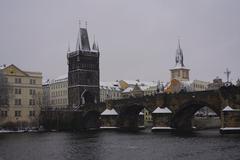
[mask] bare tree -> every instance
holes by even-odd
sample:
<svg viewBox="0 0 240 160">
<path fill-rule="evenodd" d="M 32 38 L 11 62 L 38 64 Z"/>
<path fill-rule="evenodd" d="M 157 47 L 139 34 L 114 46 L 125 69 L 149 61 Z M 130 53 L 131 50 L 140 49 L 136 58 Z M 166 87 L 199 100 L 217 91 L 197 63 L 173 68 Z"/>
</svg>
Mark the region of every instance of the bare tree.
<svg viewBox="0 0 240 160">
<path fill-rule="evenodd" d="M 1 70 L 0 71 L 0 107 L 4 107 L 9 106 L 10 96 L 11 98 L 12 88 L 10 84 L 9 86 L 8 80 L 4 74 L 3 74 Z"/>
<path fill-rule="evenodd" d="M 35 105 L 41 109 L 42 109 L 43 105 L 42 103 L 43 99 L 43 93 L 42 92 L 38 92 L 34 94 L 32 95 L 34 96 L 32 96 L 35 102 Z"/>
<path fill-rule="evenodd" d="M 42 107 L 42 99 L 43 97 L 42 92 L 39 92 L 35 93 L 35 91 L 32 95 L 32 98 L 33 102 L 32 100 L 31 105 L 34 105 L 32 112 L 31 119 L 30 127 L 37 127 L 39 124 L 39 112 L 41 111 Z"/>
</svg>

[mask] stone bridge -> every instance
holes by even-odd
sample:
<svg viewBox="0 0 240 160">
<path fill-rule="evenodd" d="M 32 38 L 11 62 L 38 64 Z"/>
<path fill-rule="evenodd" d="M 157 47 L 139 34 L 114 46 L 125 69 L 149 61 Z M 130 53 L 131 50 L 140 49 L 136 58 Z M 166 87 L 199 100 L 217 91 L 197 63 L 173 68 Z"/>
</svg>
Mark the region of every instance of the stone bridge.
<svg viewBox="0 0 240 160">
<path fill-rule="evenodd" d="M 156 127 L 168 127 L 173 128 L 179 130 L 188 130 L 192 129 L 191 121 L 195 113 L 201 108 L 206 106 L 213 110 L 221 119 L 221 128 L 236 128 L 240 127 L 240 87 L 231 86 L 227 87 L 223 87 L 219 90 L 215 90 L 192 92 L 185 92 L 174 94 L 160 94 L 153 96 L 148 96 L 136 98 L 125 99 L 117 100 L 113 100 L 107 101 L 106 106 L 109 110 L 113 108 L 118 112 L 118 116 L 116 125 L 121 128 L 136 128 L 138 124 L 138 117 L 140 112 L 145 108 L 152 113 L 157 107 L 163 108 L 167 107 L 171 112 L 171 114 L 155 114 L 153 117 L 153 125 Z M 232 110 L 224 112 L 223 113 L 223 109 L 227 106 L 231 106 Z"/>
<path fill-rule="evenodd" d="M 169 113 L 153 114 L 153 127 L 158 128 L 167 128 L 187 131 L 192 129 L 191 121 L 195 113 L 201 108 L 206 106 L 213 110 L 221 119 L 221 128 L 223 129 L 240 131 L 240 87 L 230 86 L 228 87 L 223 87 L 218 90 L 191 92 L 185 92 L 174 94 L 159 94 L 152 96 L 148 96 L 116 100 L 110 100 L 103 104 L 95 104 L 83 106 L 75 110 L 55 111 L 42 111 L 40 118 L 40 123 L 44 125 L 46 128 L 64 130 L 77 130 L 103 127 L 108 128 L 114 128 L 137 129 L 139 125 L 139 113 L 145 108 L 152 113 L 158 106 L 160 110 L 166 108 L 170 111 Z M 114 109 L 116 114 L 101 114 L 106 110 L 110 111 Z M 223 109 L 229 106 L 227 110 Z"/>
</svg>

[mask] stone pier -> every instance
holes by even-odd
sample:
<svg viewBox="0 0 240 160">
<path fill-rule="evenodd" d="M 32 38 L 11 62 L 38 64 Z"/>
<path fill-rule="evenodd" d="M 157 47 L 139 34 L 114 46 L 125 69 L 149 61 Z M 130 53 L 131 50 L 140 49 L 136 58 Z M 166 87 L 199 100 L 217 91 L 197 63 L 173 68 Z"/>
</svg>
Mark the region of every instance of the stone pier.
<svg viewBox="0 0 240 160">
<path fill-rule="evenodd" d="M 105 111 L 101 113 L 100 117 L 101 121 L 101 125 L 100 129 L 115 129 L 119 128 L 117 127 L 118 113 L 114 110 L 116 109 L 106 109 Z"/>
<path fill-rule="evenodd" d="M 220 131 L 221 134 L 227 134 L 236 133 L 240 133 L 240 109 L 234 109 L 229 106 L 225 107 L 222 111 L 222 121 Z"/>
<path fill-rule="evenodd" d="M 172 113 L 173 112 L 166 107 L 162 107 L 164 108 L 157 107 L 152 113 L 153 124 L 152 131 L 167 131 L 172 130 L 171 125 Z"/>
</svg>

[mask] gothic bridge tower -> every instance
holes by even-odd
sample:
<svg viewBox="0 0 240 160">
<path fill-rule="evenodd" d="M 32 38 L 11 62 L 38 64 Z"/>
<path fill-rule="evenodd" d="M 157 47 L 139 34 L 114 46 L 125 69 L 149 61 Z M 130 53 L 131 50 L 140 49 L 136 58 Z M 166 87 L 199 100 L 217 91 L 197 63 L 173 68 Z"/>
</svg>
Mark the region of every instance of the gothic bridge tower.
<svg viewBox="0 0 240 160">
<path fill-rule="evenodd" d="M 75 51 L 71 52 L 68 50 L 67 58 L 68 60 L 68 91 L 69 107 L 78 107 L 82 105 L 93 103 L 99 103 L 100 98 L 99 79 L 99 48 L 95 41 L 95 38 L 91 49 L 88 36 L 87 28 L 88 27 L 84 28 L 79 27 L 76 49 Z"/>
<path fill-rule="evenodd" d="M 178 40 L 178 47 L 176 51 L 176 56 L 175 61 L 176 63 L 174 68 L 169 70 L 171 71 L 171 80 L 176 79 L 180 81 L 189 81 L 189 73 L 190 69 L 188 69 L 184 66 L 183 57 L 183 52 L 180 46 L 180 40 Z"/>
</svg>

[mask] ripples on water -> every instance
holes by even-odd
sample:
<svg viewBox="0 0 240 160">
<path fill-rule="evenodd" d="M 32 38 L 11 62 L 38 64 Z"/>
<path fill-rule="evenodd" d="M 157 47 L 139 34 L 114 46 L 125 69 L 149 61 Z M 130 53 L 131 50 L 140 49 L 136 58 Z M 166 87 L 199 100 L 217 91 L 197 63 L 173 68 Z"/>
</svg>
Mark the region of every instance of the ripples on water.
<svg viewBox="0 0 240 160">
<path fill-rule="evenodd" d="M 204 160 L 223 160 L 228 159 L 235 160 L 240 159 L 240 135 L 220 135 L 218 130 L 212 130 L 200 131 L 190 135 L 180 135 L 168 133 L 152 133 L 148 130 L 134 133 L 107 131 L 82 133 L 66 133 L 68 132 L 42 133 L 2 134 L 0 134 L 0 160 L 79 160 L 146 160 L 197 160 L 195 159 Z"/>
</svg>

